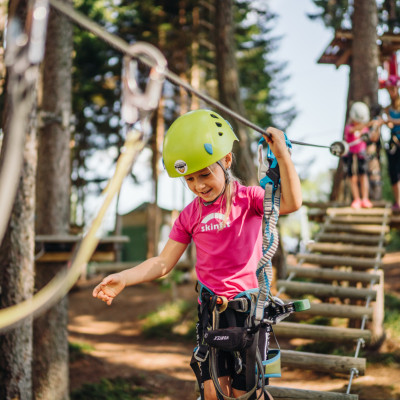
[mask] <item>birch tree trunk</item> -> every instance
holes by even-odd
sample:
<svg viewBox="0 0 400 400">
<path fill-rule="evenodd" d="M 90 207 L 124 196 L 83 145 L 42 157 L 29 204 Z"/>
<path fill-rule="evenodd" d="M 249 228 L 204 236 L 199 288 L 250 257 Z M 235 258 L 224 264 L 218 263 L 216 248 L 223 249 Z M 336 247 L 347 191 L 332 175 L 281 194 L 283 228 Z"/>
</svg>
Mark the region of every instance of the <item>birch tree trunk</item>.
<svg viewBox="0 0 400 400">
<path fill-rule="evenodd" d="M 45 58 L 43 68 L 43 76 L 41 110 L 48 118 L 46 124 L 39 130 L 39 143 L 36 199 L 37 203 L 36 234 L 49 235 L 67 234 L 69 230 L 70 192 L 70 129 L 69 124 L 71 108 L 72 26 L 65 16 L 51 10 L 49 18 Z M 64 400 L 69 398 L 67 317 L 68 307 L 67 297 L 64 297 L 61 301 L 34 321 L 34 344 L 33 383 L 34 395 L 36 399 Z M 57 273 L 66 266 L 61 263 L 36 263 L 36 289 L 41 289 Z"/>
</svg>

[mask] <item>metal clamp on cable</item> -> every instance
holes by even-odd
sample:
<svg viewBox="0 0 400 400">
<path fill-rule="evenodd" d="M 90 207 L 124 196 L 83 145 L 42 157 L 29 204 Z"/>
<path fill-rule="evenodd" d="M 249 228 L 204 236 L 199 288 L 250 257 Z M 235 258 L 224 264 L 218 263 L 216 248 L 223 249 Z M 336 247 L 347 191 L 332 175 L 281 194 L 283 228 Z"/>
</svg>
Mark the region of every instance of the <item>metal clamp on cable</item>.
<svg viewBox="0 0 400 400">
<path fill-rule="evenodd" d="M 130 47 L 129 55 L 125 56 L 124 60 L 123 83 L 123 96 L 121 114 L 126 123 L 133 124 L 139 120 L 144 121 L 158 105 L 161 94 L 167 68 L 167 62 L 163 54 L 155 47 L 143 42 L 138 42 Z M 141 90 L 137 79 L 138 71 L 138 62 L 134 57 L 140 55 L 144 56 L 156 63 L 150 70 L 148 82 L 144 91 Z"/>
</svg>

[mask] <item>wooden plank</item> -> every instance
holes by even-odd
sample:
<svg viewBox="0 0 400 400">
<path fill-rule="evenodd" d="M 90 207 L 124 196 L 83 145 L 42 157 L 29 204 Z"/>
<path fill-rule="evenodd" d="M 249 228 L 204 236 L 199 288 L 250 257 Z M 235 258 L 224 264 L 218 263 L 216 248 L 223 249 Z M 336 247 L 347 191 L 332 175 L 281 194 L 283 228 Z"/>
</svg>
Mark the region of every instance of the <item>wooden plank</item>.
<svg viewBox="0 0 400 400">
<path fill-rule="evenodd" d="M 347 254 L 371 256 L 375 256 L 378 254 L 385 254 L 385 247 L 359 245 L 338 243 L 326 242 L 307 243 L 307 249 L 312 252 L 318 252 L 332 254 Z"/>
<path fill-rule="evenodd" d="M 42 243 L 75 243 L 82 239 L 82 235 L 35 235 L 35 242 Z M 99 243 L 126 243 L 130 240 L 128 236 L 108 236 L 100 238 Z"/>
<path fill-rule="evenodd" d="M 281 322 L 274 326 L 274 332 L 279 336 L 290 338 L 299 338 L 317 340 L 321 341 L 342 342 L 354 342 L 361 338 L 368 342 L 371 340 L 371 332 L 368 330 L 364 330 L 352 328 L 345 328 L 332 326 L 314 325 L 291 322 Z"/>
<path fill-rule="evenodd" d="M 336 224 L 350 224 L 373 225 L 377 225 L 381 226 L 383 223 L 383 218 L 379 216 L 364 216 L 344 215 L 342 216 L 335 216 L 331 218 L 330 222 Z"/>
<path fill-rule="evenodd" d="M 364 375 L 366 368 L 366 358 L 358 358 L 342 356 L 329 355 L 305 352 L 301 352 L 292 350 L 281 350 L 281 356 L 282 366 L 288 366 L 292 368 L 299 368 L 305 370 L 315 370 L 320 372 L 335 373 L 342 373 L 349 374 L 352 368 L 356 368 L 359 372 L 360 375 Z"/>
<path fill-rule="evenodd" d="M 299 389 L 283 387 L 273 386 L 269 386 L 265 389 L 272 395 L 274 399 L 278 400 L 357 400 L 359 399 L 358 395 L 335 392 L 314 391 L 310 390 Z"/>
<path fill-rule="evenodd" d="M 376 297 L 376 291 L 371 289 L 349 287 L 335 286 L 317 283 L 297 282 L 282 280 L 277 280 L 277 287 L 280 289 L 285 289 L 285 293 L 296 296 L 301 296 L 305 294 L 310 294 L 320 298 L 331 297 L 335 297 L 343 299 L 365 299 L 369 296 L 374 301 Z"/>
<path fill-rule="evenodd" d="M 140 264 L 139 260 L 136 262 L 99 262 L 101 263 L 94 262 L 90 263 L 88 267 L 91 273 L 95 273 L 118 272 L 122 271 L 126 269 L 134 267 Z"/>
<path fill-rule="evenodd" d="M 356 233 L 379 234 L 384 233 L 388 233 L 390 229 L 389 226 L 373 225 L 365 225 L 345 224 L 329 224 L 325 226 L 325 231 L 333 232 Z"/>
<path fill-rule="evenodd" d="M 368 209 L 363 208 L 359 209 L 354 209 L 350 207 L 343 207 L 339 208 L 327 208 L 326 211 L 327 215 L 334 216 L 341 215 L 364 216 L 383 216 L 389 213 L 389 209 L 383 208 L 378 208 L 376 207 Z"/>
<path fill-rule="evenodd" d="M 130 268 L 131 268 L 136 266 L 146 260 L 141 261 L 123 262 L 100 262 L 96 263 L 94 262 L 89 265 L 90 271 L 94 273 L 118 272 Z M 183 271 L 189 270 L 193 268 L 193 266 L 190 262 L 186 261 L 178 261 L 174 269 L 185 270 Z"/>
<path fill-rule="evenodd" d="M 377 235 L 360 235 L 352 234 L 330 233 L 324 233 L 318 236 L 318 240 L 321 242 L 344 242 L 342 243 L 367 244 L 376 245 L 381 241 L 381 236 Z"/>
<path fill-rule="evenodd" d="M 355 267 L 365 269 L 376 268 L 380 268 L 382 265 L 382 261 L 369 258 L 358 257 L 330 255 L 324 255 L 304 253 L 300 253 L 296 256 L 299 263 L 301 259 L 301 261 L 307 263 L 326 266 L 344 266 Z"/>
<path fill-rule="evenodd" d="M 37 258 L 39 259 L 34 260 L 37 262 L 68 262 L 72 256 L 71 252 L 47 252 Z M 99 262 L 104 261 L 111 261 L 115 260 L 115 252 L 100 252 L 96 251 L 92 256 L 90 260 Z"/>
<path fill-rule="evenodd" d="M 372 317 L 374 311 L 373 307 L 368 307 L 353 305 L 340 304 L 311 302 L 310 305 L 311 307 L 307 310 L 302 311 L 301 314 L 314 315 L 329 317 L 334 318 L 362 318 L 366 315 L 368 318 Z"/>
<path fill-rule="evenodd" d="M 369 283 L 373 280 L 377 283 L 380 278 L 380 274 L 363 272 L 349 271 L 325 268 L 309 268 L 303 267 L 287 266 L 287 273 L 289 274 L 294 273 L 296 277 L 310 278 L 314 279 L 343 281 Z"/>
</svg>

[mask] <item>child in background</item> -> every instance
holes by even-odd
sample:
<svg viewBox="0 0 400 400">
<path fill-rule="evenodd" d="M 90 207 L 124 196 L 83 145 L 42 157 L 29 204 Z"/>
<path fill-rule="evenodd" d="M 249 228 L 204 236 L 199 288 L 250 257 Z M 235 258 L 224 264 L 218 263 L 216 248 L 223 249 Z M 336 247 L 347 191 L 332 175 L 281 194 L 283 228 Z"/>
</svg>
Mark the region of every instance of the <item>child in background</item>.
<svg viewBox="0 0 400 400">
<path fill-rule="evenodd" d="M 388 156 L 388 167 L 394 198 L 395 200 L 392 209 L 396 212 L 400 212 L 400 103 L 399 88 L 394 85 L 386 87 L 392 100 L 387 113 L 388 115 L 387 124 L 391 131 L 391 137 L 388 144 L 387 154 Z"/>
<path fill-rule="evenodd" d="M 163 158 L 166 169 L 170 177 L 182 177 L 191 191 L 197 196 L 180 214 L 174 224 L 167 243 L 159 256 L 148 259 L 138 266 L 108 276 L 93 290 L 93 295 L 110 305 L 114 299 L 125 287 L 151 281 L 164 276 L 172 270 L 191 241 L 195 242 L 197 255 L 196 268 L 197 277 L 202 288 L 206 287 L 209 292 L 231 300 L 245 292 L 258 287 L 256 274 L 257 264 L 262 255 L 262 231 L 264 191 L 260 186 L 246 187 L 235 180 L 230 172 L 233 160 L 232 145 L 238 139 L 228 123 L 217 113 L 207 110 L 196 110 L 188 113 L 180 117 L 172 124 L 165 137 L 163 149 Z M 280 210 L 282 214 L 293 212 L 301 206 L 301 189 L 299 179 L 287 149 L 283 132 L 275 128 L 269 127 L 264 137 L 276 157 L 279 165 L 281 180 L 281 203 Z M 231 352 L 222 352 L 218 359 L 218 378 L 225 395 L 238 397 L 246 392 L 246 377 L 245 368 L 238 374 L 235 369 L 235 363 Z M 205 400 L 217 400 L 217 395 L 209 371 L 209 356 L 202 360 L 198 360 L 200 368 Z M 266 356 L 267 333 L 260 334 L 259 347 L 263 356 Z M 244 314 L 234 310 L 237 326 L 244 326 Z M 230 326 L 224 311 L 220 316 L 222 327 Z M 199 305 L 199 319 L 201 316 L 201 309 Z"/>
<path fill-rule="evenodd" d="M 345 127 L 344 134 L 345 141 L 350 144 L 355 141 L 357 142 L 349 147 L 349 152 L 344 158 L 347 174 L 350 178 L 351 191 L 353 199 L 351 207 L 355 209 L 364 208 L 371 208 L 372 204 L 369 199 L 369 183 L 367 173 L 368 169 L 366 149 L 367 149 L 367 142 L 361 139 L 362 135 L 369 133 L 370 119 L 370 114 L 368 106 L 362 102 L 355 102 L 351 107 L 349 115 L 349 120 Z"/>
</svg>

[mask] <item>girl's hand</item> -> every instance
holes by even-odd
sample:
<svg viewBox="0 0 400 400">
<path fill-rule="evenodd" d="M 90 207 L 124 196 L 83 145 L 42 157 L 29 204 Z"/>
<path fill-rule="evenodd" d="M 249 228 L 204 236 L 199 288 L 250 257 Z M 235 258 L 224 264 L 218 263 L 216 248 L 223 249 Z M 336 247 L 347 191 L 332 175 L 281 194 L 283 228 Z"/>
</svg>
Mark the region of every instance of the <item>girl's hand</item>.
<svg viewBox="0 0 400 400">
<path fill-rule="evenodd" d="M 266 134 L 262 134 L 264 138 L 269 145 L 273 153 L 277 159 L 284 157 L 289 156 L 289 152 L 287 148 L 285 140 L 283 131 L 273 127 L 268 127 L 266 130 Z"/>
<path fill-rule="evenodd" d="M 126 284 L 124 277 L 120 272 L 116 274 L 112 274 L 103 279 L 101 283 L 94 288 L 93 293 L 93 297 L 97 298 L 107 303 L 107 305 L 111 305 L 114 298 L 125 288 Z"/>
</svg>

